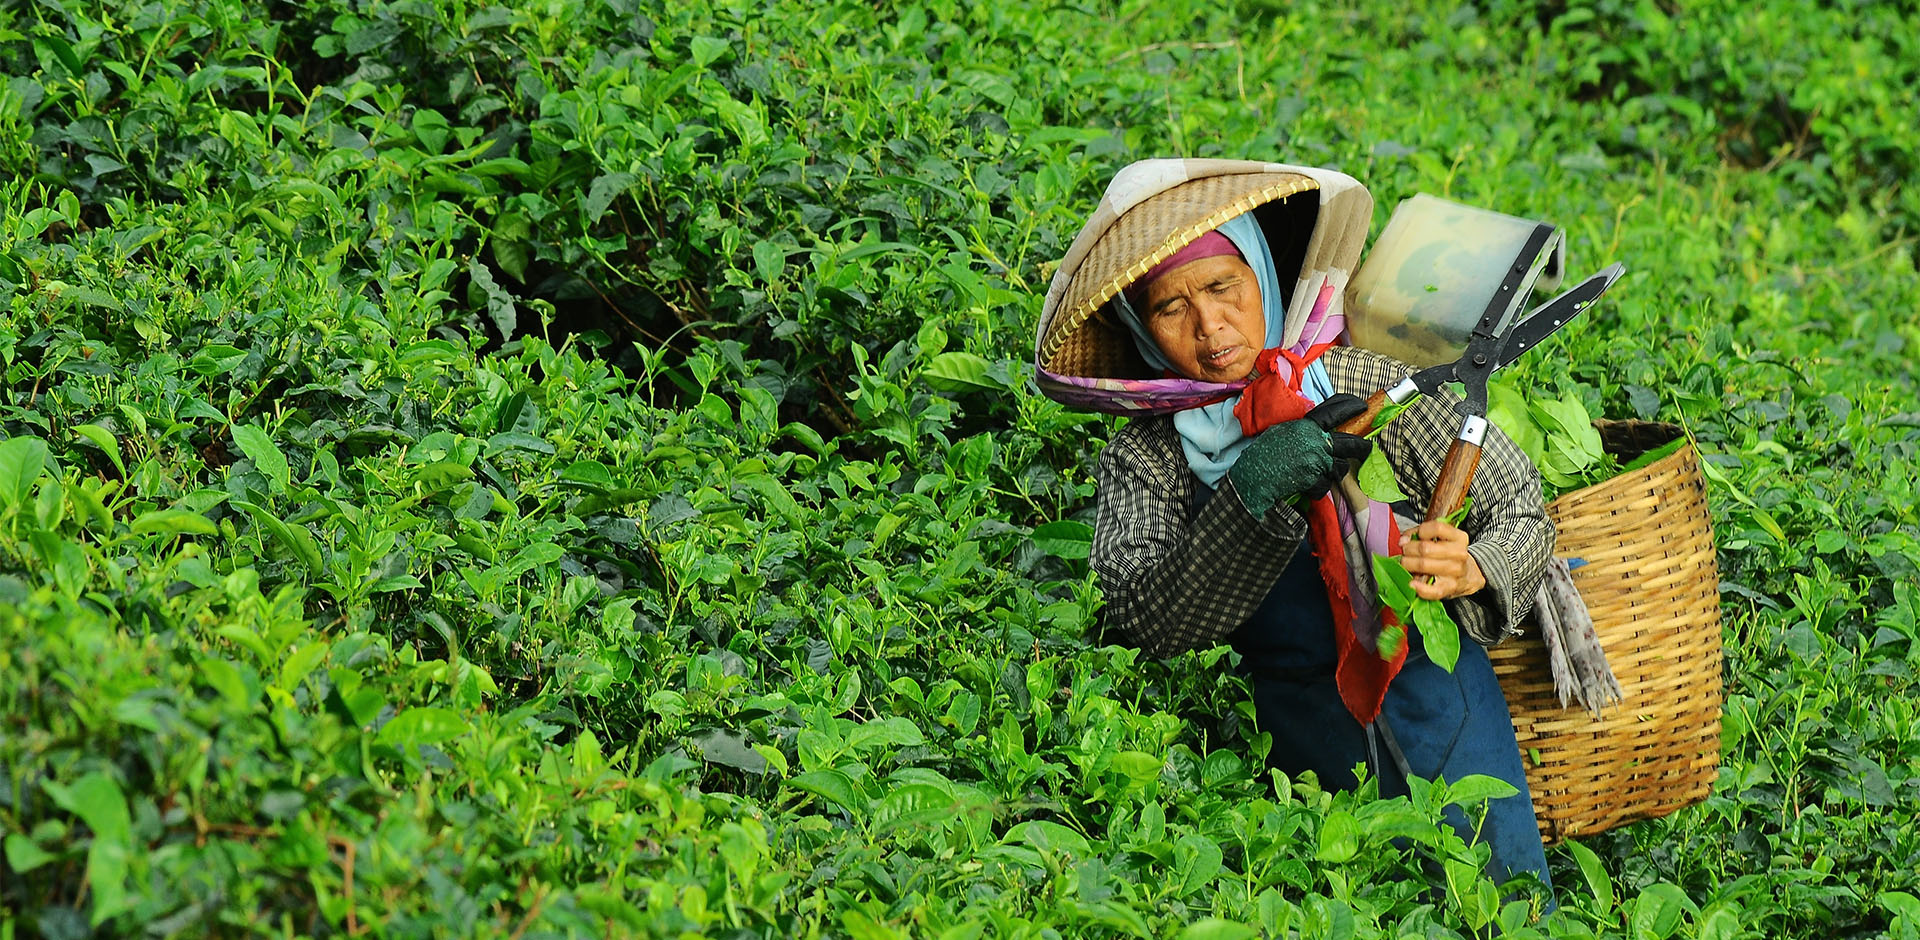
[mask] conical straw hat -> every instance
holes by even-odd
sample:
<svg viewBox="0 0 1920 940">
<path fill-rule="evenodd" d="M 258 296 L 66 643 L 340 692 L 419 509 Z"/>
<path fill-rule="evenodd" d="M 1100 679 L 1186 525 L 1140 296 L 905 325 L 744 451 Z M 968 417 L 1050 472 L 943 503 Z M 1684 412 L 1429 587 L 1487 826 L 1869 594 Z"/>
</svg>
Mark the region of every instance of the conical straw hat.
<svg viewBox="0 0 1920 940">
<path fill-rule="evenodd" d="M 1372 215 L 1372 196 L 1352 178 L 1333 171 L 1250 161 L 1198 160 L 1155 160 L 1132 164 L 1116 176 L 1092 217 L 1069 249 L 1050 287 L 1036 338 L 1035 363 L 1038 384 L 1044 393 L 1070 406 L 1125 414 L 1173 410 L 1232 395 L 1240 386 L 1166 378 L 1153 374 L 1139 355 L 1125 327 L 1107 316 L 1107 302 L 1154 266 L 1227 220 L 1270 203 L 1310 197 L 1315 202 L 1285 217 L 1313 231 L 1288 233 L 1285 242 L 1306 241 L 1299 270 L 1279 271 L 1282 281 L 1295 288 L 1294 306 L 1308 303 L 1329 283 L 1338 294 L 1358 259 Z"/>
</svg>

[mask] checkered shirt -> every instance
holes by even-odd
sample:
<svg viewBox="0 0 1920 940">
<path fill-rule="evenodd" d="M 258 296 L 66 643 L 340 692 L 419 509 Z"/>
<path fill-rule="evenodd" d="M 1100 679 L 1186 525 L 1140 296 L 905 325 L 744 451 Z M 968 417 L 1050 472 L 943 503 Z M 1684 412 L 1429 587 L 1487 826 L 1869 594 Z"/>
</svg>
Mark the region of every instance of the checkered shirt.
<svg viewBox="0 0 1920 940">
<path fill-rule="evenodd" d="M 1251 617 L 1308 533 L 1305 517 L 1283 502 L 1274 503 L 1262 520 L 1251 515 L 1228 477 L 1199 512 L 1192 510 L 1195 487 L 1203 485 L 1190 471 L 1170 416 L 1135 417 L 1113 437 L 1097 462 L 1098 506 L 1090 561 L 1105 597 L 1104 628 L 1157 656 L 1214 646 Z M 1472 596 L 1447 601 L 1451 613 L 1469 637 L 1486 646 L 1518 632 L 1555 537 L 1543 507 L 1539 478 L 1529 459 L 1499 429 L 1490 427 L 1469 493 L 1473 501 L 1461 527 L 1470 535 L 1468 548 L 1488 586 Z M 1376 437 L 1411 503 L 1423 510 L 1461 420 L 1452 408 L 1460 399 L 1446 390 L 1419 400 Z M 1322 358 L 1336 391 L 1362 396 L 1396 385 L 1410 373 L 1406 366 L 1386 356 L 1353 347 L 1333 347 Z"/>
</svg>

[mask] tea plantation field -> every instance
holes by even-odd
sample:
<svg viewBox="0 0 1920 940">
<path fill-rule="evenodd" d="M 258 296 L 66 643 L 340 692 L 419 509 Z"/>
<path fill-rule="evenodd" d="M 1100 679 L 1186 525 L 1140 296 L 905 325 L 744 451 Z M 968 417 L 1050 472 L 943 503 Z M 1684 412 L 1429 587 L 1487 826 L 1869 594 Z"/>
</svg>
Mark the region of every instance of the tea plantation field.
<svg viewBox="0 0 1920 940">
<path fill-rule="evenodd" d="M 1910 363 L 1920 350 L 1920 8 L 1910 1 L 1558 0 L 998 4 L 829 0 L 309 0 L 34 0 L 0 7 L 0 940 L 31 937 L 1328 937 L 1920 938 L 1920 401 Z M 1224 648 L 1161 662 L 1091 636 L 1101 603 L 1085 564 L 1093 459 L 1116 424 L 1064 411 L 1031 389 L 1030 342 L 1048 276 L 1112 172 L 1135 158 L 1235 156 L 1339 167 L 1371 187 L 1379 211 L 1421 190 L 1566 225 L 1575 272 L 1622 259 L 1630 272 L 1601 305 L 1516 369 L 1526 388 L 1577 391 L 1595 414 L 1685 423 L 1708 463 L 1728 658 L 1722 776 L 1703 805 L 1550 850 L 1560 907 L 1504 898 L 1439 815 L 1486 794 L 1434 785 L 1415 800 L 1375 801 L 1257 772 L 1265 744 Z"/>
</svg>

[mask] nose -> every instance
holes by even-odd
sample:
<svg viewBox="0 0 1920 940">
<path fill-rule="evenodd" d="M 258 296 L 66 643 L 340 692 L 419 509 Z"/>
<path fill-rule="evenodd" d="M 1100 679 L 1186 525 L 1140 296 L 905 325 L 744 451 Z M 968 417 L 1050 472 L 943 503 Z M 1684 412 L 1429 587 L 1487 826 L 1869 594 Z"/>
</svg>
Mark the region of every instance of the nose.
<svg viewBox="0 0 1920 940">
<path fill-rule="evenodd" d="M 1228 326 L 1229 305 L 1211 296 L 1203 295 L 1194 301 L 1192 305 L 1195 311 L 1194 324 L 1196 337 L 1204 338 Z"/>
</svg>

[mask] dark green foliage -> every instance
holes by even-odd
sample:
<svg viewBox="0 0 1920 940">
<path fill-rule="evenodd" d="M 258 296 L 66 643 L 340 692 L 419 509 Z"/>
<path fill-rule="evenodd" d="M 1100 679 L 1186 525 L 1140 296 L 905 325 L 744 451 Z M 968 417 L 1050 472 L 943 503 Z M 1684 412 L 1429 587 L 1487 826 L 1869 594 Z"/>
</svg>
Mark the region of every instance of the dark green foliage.
<svg viewBox="0 0 1920 940">
<path fill-rule="evenodd" d="M 1920 927 L 1920 726 L 1915 344 L 1915 12 L 1897 5 L 1641 5 L 1012 7 L 980 4 L 556 3 L 77 4 L 0 6 L 0 468 L 0 937 L 117 935 L 1328 936 L 1699 936 L 1915 936 Z M 1097 639 L 1098 597 L 1086 569 L 1094 456 L 1112 426 L 1038 398 L 1025 364 L 1041 293 L 1104 180 L 1125 161 L 1174 153 L 1331 163 L 1371 185 L 1381 209 L 1421 189 L 1567 225 L 1576 269 L 1624 259 L 1631 273 L 1596 310 L 1515 369 L 1521 387 L 1579 388 L 1590 413 L 1685 422 L 1713 478 L 1730 662 L 1723 779 L 1706 805 L 1554 853 L 1562 913 L 1528 927 L 1438 815 L 1493 794 L 1474 779 L 1379 803 L 1257 773 L 1265 744 L 1225 649 L 1156 662 Z"/>
</svg>

